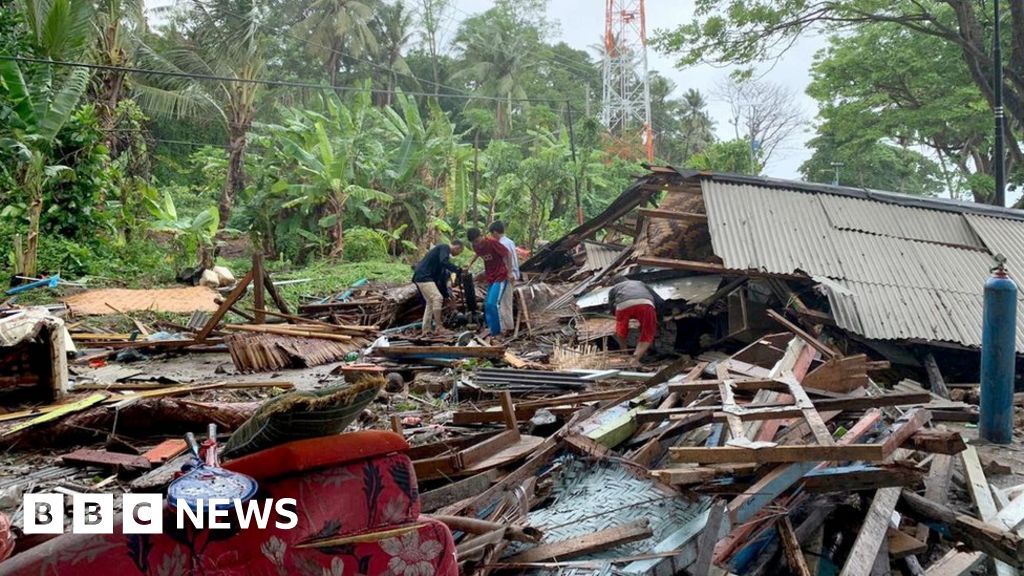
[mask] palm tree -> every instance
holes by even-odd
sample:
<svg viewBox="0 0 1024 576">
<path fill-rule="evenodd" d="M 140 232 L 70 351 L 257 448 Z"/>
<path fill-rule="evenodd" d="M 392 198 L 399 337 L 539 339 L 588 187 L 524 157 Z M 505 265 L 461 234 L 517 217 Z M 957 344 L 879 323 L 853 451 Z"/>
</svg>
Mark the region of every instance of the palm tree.
<svg viewBox="0 0 1024 576">
<path fill-rule="evenodd" d="M 707 103 L 699 90 L 691 88 L 684 93 L 680 101 L 679 118 L 683 135 L 683 152 L 681 161 L 685 162 L 692 155 L 700 152 L 714 141 L 714 123 L 707 111 Z"/>
<path fill-rule="evenodd" d="M 453 79 L 458 79 L 470 82 L 479 93 L 498 99 L 496 103 L 496 136 L 501 137 L 508 129 L 514 100 L 525 100 L 527 96 L 521 76 L 535 62 L 534 53 L 538 43 L 536 29 L 524 26 L 509 15 L 493 9 L 483 15 L 466 20 L 456 37 L 456 42 L 462 49 L 465 67 L 453 75 Z"/>
<path fill-rule="evenodd" d="M 185 75 L 180 77 L 162 76 L 147 78 L 136 87 L 138 102 L 156 113 L 168 116 L 184 116 L 200 111 L 211 111 L 223 123 L 227 135 L 228 169 L 218 205 L 219 221 L 222 227 L 227 225 L 235 199 L 244 188 L 245 177 L 244 162 L 248 134 L 257 110 L 257 103 L 265 88 L 259 81 L 263 78 L 266 62 L 264 50 L 265 32 L 260 25 L 257 2 L 253 0 L 191 0 L 197 20 L 192 29 L 177 34 L 175 47 L 162 54 L 144 47 L 142 57 L 154 69 Z M 196 75 L 204 76 L 203 81 L 188 77 Z"/>
<path fill-rule="evenodd" d="M 97 35 L 96 54 L 97 63 L 113 67 L 123 67 L 133 63 L 138 40 L 138 34 L 145 29 L 145 0 L 100 0 L 97 4 L 95 26 Z M 100 74 L 100 82 L 95 99 L 97 103 L 102 126 L 107 129 L 112 129 L 114 120 L 113 114 L 124 93 L 126 72 L 111 69 Z M 108 134 L 108 144 L 114 144 L 117 139 L 115 132 Z M 116 153 L 116 146 L 111 146 L 112 152 Z"/>
<path fill-rule="evenodd" d="M 402 52 L 411 39 L 414 33 L 414 15 L 400 0 L 392 5 L 383 5 L 378 9 L 374 22 L 374 27 L 378 42 L 377 59 L 382 61 L 381 67 L 387 70 L 387 81 L 386 88 L 382 96 L 378 98 L 378 105 L 387 106 L 392 104 L 394 91 L 398 82 L 397 75 L 410 75 L 411 71 L 403 56 Z"/>
<path fill-rule="evenodd" d="M 25 67 L 14 61 L 3 59 L 0 63 L 0 117 L 4 117 L 6 125 L 0 128 L 0 146 L 12 150 L 18 162 L 16 176 L 18 183 L 28 194 L 29 231 L 26 244 L 17 256 L 20 272 L 27 277 L 37 273 L 37 252 L 40 220 L 43 210 L 43 191 L 47 180 L 68 168 L 50 164 L 52 145 L 58 133 L 72 115 L 87 87 L 90 75 L 86 68 L 59 69 L 49 65 L 30 65 Z M 23 8 L 36 57 L 58 60 L 76 60 L 84 56 L 91 38 L 93 13 L 89 3 L 76 0 L 24 0 Z"/>
<path fill-rule="evenodd" d="M 308 8 L 306 17 L 298 25 L 298 31 L 307 40 L 310 53 L 322 59 L 327 77 L 331 85 L 336 85 L 342 62 L 342 58 L 346 53 L 357 59 L 378 50 L 378 43 L 371 24 L 374 16 L 375 2 L 371 0 L 315 0 Z"/>
</svg>

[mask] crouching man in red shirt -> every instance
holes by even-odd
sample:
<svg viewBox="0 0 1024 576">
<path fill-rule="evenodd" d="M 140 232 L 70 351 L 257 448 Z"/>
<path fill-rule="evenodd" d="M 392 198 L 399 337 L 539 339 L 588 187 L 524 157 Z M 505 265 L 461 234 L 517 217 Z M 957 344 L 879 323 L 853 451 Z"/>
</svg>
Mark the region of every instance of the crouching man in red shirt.
<svg viewBox="0 0 1024 576">
<path fill-rule="evenodd" d="M 660 298 L 643 282 L 632 280 L 624 280 L 614 285 L 609 293 L 608 302 L 610 310 L 614 313 L 616 320 L 616 337 L 621 349 L 626 349 L 631 320 L 635 319 L 639 322 L 640 330 L 638 344 L 633 356 L 639 361 L 648 350 L 655 339 L 657 327 L 657 309 L 656 304 Z"/>
</svg>

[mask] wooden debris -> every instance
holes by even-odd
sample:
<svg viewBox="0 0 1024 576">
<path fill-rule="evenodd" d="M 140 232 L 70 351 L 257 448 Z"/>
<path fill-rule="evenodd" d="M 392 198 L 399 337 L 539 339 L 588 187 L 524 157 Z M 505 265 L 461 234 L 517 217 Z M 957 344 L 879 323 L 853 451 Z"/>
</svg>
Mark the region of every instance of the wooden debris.
<svg viewBox="0 0 1024 576">
<path fill-rule="evenodd" d="M 542 544 L 506 559 L 506 561 L 513 563 L 539 562 L 549 560 L 557 560 L 569 559 L 584 554 L 607 550 L 623 544 L 649 538 L 653 533 L 647 520 L 639 520 L 615 527 L 607 529 L 569 540 L 551 543 Z"/>
</svg>

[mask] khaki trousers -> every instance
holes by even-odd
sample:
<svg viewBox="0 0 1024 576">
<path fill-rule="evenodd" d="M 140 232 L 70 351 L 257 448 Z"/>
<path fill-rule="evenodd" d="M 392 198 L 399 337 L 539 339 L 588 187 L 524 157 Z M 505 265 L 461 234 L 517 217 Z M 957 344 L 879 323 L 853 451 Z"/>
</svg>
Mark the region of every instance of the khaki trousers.
<svg viewBox="0 0 1024 576">
<path fill-rule="evenodd" d="M 441 311 L 443 307 L 443 297 L 439 290 L 434 282 L 415 283 L 426 303 L 422 320 L 423 325 L 422 329 L 425 333 L 434 330 L 440 330 L 443 326 L 438 326 L 431 328 L 435 312 Z"/>
</svg>

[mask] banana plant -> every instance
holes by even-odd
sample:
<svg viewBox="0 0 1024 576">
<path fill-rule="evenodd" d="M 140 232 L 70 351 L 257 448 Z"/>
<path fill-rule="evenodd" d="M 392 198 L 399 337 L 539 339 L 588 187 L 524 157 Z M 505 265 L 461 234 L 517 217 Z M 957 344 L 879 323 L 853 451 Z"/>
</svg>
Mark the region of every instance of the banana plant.
<svg viewBox="0 0 1024 576">
<path fill-rule="evenodd" d="M 219 212 L 217 206 L 210 206 L 191 217 L 179 216 L 171 193 L 165 191 L 162 197 L 149 188 L 146 194 L 146 207 L 155 220 L 152 225 L 154 231 L 169 233 L 181 247 L 184 253 L 194 254 L 204 269 L 212 267 L 212 250 L 219 224 Z"/>
<path fill-rule="evenodd" d="M 350 201 L 365 205 L 372 202 L 389 203 L 394 199 L 390 194 L 373 188 L 370 175 L 378 172 L 384 153 L 378 133 L 379 119 L 367 93 L 356 97 L 350 105 L 346 105 L 333 93 L 324 98 L 327 115 L 312 111 L 291 109 L 282 112 L 286 120 L 284 126 L 271 127 L 280 146 L 279 152 L 294 165 L 296 174 L 278 184 L 286 187 L 295 196 L 283 208 L 302 207 L 327 210 L 328 214 L 318 220 L 320 226 L 331 230 L 334 245 L 330 255 L 341 258 L 344 253 L 344 224 L 347 208 Z"/>
<path fill-rule="evenodd" d="M 48 181 L 64 170 L 50 156 L 56 136 L 72 115 L 87 88 L 90 75 L 86 68 L 59 69 L 48 65 L 25 65 L 13 60 L 0 60 L 0 116 L 7 124 L 0 129 L 0 146 L 9 150 L 17 161 L 16 179 L 28 197 L 28 233 L 23 252 L 14 259 L 22 264 L 21 274 L 31 277 L 36 276 L 40 218 L 43 211 L 43 192 Z M 37 57 L 59 60 L 74 60 L 84 54 L 92 33 L 92 11 L 90 3 L 77 0 L 24 0 L 23 8 Z"/>
</svg>

